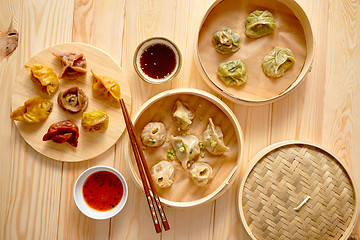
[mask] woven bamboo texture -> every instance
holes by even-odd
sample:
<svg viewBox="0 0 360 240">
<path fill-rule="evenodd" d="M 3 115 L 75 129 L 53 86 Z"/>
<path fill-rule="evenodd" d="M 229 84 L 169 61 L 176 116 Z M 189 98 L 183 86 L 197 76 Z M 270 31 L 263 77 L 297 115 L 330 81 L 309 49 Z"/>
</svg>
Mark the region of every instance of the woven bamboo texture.
<svg viewBox="0 0 360 240">
<path fill-rule="evenodd" d="M 265 155 L 256 163 L 240 188 L 242 192 L 240 213 L 246 222 L 245 226 L 252 238 L 257 239 L 345 239 L 350 233 L 353 228 L 356 208 L 356 197 L 354 187 L 351 179 L 347 172 L 337 159 L 325 151 L 314 146 L 299 144 L 291 144 L 276 148 Z M 309 197 L 308 201 L 304 200 Z"/>
</svg>

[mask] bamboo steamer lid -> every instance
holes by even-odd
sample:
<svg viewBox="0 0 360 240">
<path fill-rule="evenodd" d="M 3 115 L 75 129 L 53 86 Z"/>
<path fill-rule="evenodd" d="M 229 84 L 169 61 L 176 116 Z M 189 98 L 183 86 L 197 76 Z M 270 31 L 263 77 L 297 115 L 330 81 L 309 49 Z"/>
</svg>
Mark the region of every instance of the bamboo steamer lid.
<svg viewBox="0 0 360 240">
<path fill-rule="evenodd" d="M 322 147 L 311 143 L 295 141 L 286 141 L 269 146 L 257 154 L 254 158 L 251 165 L 246 172 L 239 189 L 238 201 L 239 214 L 245 228 L 252 239 L 324 239 L 328 240 L 335 239 L 347 239 L 354 226 L 358 209 L 358 194 L 347 168 L 335 155 Z"/>
</svg>

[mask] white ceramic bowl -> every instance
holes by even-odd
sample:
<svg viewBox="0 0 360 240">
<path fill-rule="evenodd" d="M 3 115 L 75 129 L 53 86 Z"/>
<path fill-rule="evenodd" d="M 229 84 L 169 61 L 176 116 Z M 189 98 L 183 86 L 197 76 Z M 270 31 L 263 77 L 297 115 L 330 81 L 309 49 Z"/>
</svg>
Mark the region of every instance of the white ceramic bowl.
<svg viewBox="0 0 360 240">
<path fill-rule="evenodd" d="M 74 199 L 77 206 L 80 211 L 85 215 L 91 218 L 101 220 L 110 218 L 114 216 L 122 210 L 126 203 L 128 195 L 128 187 L 125 178 L 116 169 L 106 166 L 94 166 L 84 171 L 78 178 L 75 183 L 74 188 Z M 110 210 L 106 211 L 99 211 L 94 209 L 87 205 L 84 199 L 82 191 L 84 183 L 89 176 L 94 173 L 101 171 L 107 171 L 112 173 L 116 175 L 120 180 L 122 184 L 123 188 L 123 193 L 122 198 L 118 205 L 114 208 Z"/>
</svg>

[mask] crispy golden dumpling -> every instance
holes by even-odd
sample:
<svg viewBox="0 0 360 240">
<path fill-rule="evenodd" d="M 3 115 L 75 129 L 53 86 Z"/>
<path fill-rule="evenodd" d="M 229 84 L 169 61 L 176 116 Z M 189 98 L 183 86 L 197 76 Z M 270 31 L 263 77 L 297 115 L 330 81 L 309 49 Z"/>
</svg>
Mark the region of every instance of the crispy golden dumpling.
<svg viewBox="0 0 360 240">
<path fill-rule="evenodd" d="M 30 68 L 31 70 L 32 78 L 31 78 L 34 82 L 39 88 L 40 90 L 50 96 L 54 94 L 58 89 L 59 85 L 59 81 L 57 76 L 53 70 L 49 67 L 45 65 L 41 64 L 28 64 L 30 65 L 25 65 L 26 68 Z"/>
<path fill-rule="evenodd" d="M 61 107 L 65 110 L 71 113 L 76 113 L 85 110 L 88 104 L 88 99 L 84 92 L 80 89 L 77 87 L 72 87 L 65 91 L 59 93 L 58 98 L 58 102 Z"/>
<path fill-rule="evenodd" d="M 109 118 L 109 117 L 103 110 L 99 109 L 100 110 L 93 110 L 88 112 L 84 112 L 82 118 L 81 124 L 84 130 L 84 131 L 91 132 L 95 132 L 102 131 L 108 128 Z"/>
<path fill-rule="evenodd" d="M 10 117 L 14 120 L 18 121 L 22 121 L 30 123 L 37 123 L 45 121 L 50 113 L 51 113 L 53 105 L 52 101 L 49 99 L 45 99 L 39 96 L 36 96 L 36 97 L 29 99 L 25 101 L 24 106 L 21 106 L 16 109 L 11 113 Z"/>
<path fill-rule="evenodd" d="M 84 55 L 80 53 L 68 52 L 54 52 L 53 55 L 60 59 L 60 60 L 62 64 L 63 68 L 60 74 L 59 73 L 59 78 L 63 78 L 65 76 L 74 76 L 84 74 L 87 72 L 86 67 L 87 65 L 86 60 Z"/>
<path fill-rule="evenodd" d="M 250 14 L 247 18 L 245 24 L 246 31 L 245 32 L 248 37 L 255 38 L 259 38 L 263 36 L 271 33 L 275 31 L 276 27 L 276 25 L 275 20 L 273 16 L 269 11 L 265 10 L 265 11 L 256 10 Z"/>
<path fill-rule="evenodd" d="M 117 80 L 107 76 L 101 76 L 97 75 L 91 70 L 92 73 L 94 77 L 94 81 L 92 87 L 94 95 L 95 95 L 108 101 L 114 101 L 119 102 L 120 98 L 120 86 Z"/>
<path fill-rule="evenodd" d="M 275 78 L 283 76 L 286 70 L 290 68 L 295 62 L 295 59 L 293 54 L 291 50 L 287 48 L 276 46 L 268 55 L 264 57 L 262 64 L 262 68 L 265 74 L 270 77 Z"/>
<path fill-rule="evenodd" d="M 225 54 L 237 51 L 240 47 L 240 37 L 238 33 L 232 32 L 232 30 L 228 28 L 224 28 L 216 32 L 213 36 L 213 42 L 215 43 L 215 47 L 216 51 L 220 53 Z"/>
<path fill-rule="evenodd" d="M 246 82 L 247 80 L 247 71 L 244 63 L 243 63 L 239 60 L 230 60 L 232 61 L 225 62 L 220 64 L 218 68 L 217 73 L 218 77 L 227 85 L 231 86 L 234 85 L 239 86 Z"/>
</svg>

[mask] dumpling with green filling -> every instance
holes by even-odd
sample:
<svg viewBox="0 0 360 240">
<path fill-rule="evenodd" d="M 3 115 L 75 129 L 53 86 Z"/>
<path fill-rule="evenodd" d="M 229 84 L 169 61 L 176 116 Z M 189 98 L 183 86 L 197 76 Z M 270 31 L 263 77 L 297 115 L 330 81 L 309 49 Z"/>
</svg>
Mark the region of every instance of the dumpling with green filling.
<svg viewBox="0 0 360 240">
<path fill-rule="evenodd" d="M 253 38 L 259 38 L 263 36 L 271 33 L 274 32 L 277 26 L 276 25 L 275 20 L 273 16 L 270 11 L 264 10 L 266 11 L 254 10 L 247 18 L 245 24 L 245 32 L 248 37 Z"/>
<path fill-rule="evenodd" d="M 242 61 L 238 60 L 230 60 L 232 61 L 225 62 L 220 64 L 218 68 L 217 73 L 218 77 L 227 85 L 232 86 L 234 85 L 239 86 L 246 82 L 247 80 L 247 71 L 245 65 Z"/>
<path fill-rule="evenodd" d="M 184 169 L 188 169 L 191 165 L 191 164 L 200 153 L 199 140 L 196 136 L 192 135 L 182 135 L 178 136 L 171 136 L 170 141 L 176 154 L 177 159 L 180 161 Z"/>
<path fill-rule="evenodd" d="M 224 54 L 230 53 L 239 50 L 240 46 L 240 35 L 234 32 L 230 29 L 229 28 L 225 28 L 216 32 L 213 36 L 213 41 L 215 44 L 215 48 L 217 52 Z"/>
<path fill-rule="evenodd" d="M 212 168 L 208 163 L 202 162 L 197 162 L 192 164 L 189 171 L 190 175 L 194 181 L 198 186 L 203 186 L 207 184 L 211 181 L 212 177 Z"/>
<path fill-rule="evenodd" d="M 288 70 L 295 62 L 295 60 L 294 55 L 290 49 L 282 47 L 276 46 L 268 55 L 264 57 L 262 64 L 262 68 L 265 74 L 271 78 L 275 78 L 283 76 L 286 70 Z"/>
</svg>

